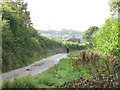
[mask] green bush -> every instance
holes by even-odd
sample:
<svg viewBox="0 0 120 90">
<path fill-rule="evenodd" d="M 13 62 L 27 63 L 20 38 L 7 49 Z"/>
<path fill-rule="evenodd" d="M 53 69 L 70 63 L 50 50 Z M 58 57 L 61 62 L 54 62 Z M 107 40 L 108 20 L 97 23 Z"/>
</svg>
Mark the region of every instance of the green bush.
<svg viewBox="0 0 120 90">
<path fill-rule="evenodd" d="M 114 17 L 110 17 L 112 18 L 107 19 L 104 25 L 102 26 L 104 27 L 102 27 L 93 34 L 93 36 L 92 43 L 95 48 L 101 51 L 102 51 L 107 54 L 107 53 L 114 52 L 115 55 L 118 55 L 119 51 L 119 47 L 120 48 L 118 44 L 118 38 L 119 30 L 118 25 L 119 21 L 118 23 L 118 18 Z"/>
</svg>

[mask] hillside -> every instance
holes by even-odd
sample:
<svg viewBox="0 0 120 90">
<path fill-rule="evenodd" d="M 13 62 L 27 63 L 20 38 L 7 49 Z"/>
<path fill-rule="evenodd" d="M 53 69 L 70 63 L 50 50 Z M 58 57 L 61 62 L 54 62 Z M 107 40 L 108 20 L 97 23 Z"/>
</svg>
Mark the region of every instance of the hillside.
<svg viewBox="0 0 120 90">
<path fill-rule="evenodd" d="M 2 15 L 2 62 L 3 66 L 2 68 L 3 72 L 5 72 L 14 69 L 22 67 L 28 64 L 33 62 L 34 60 L 30 59 L 33 58 L 39 57 L 36 59 L 39 60 L 40 55 L 41 57 L 49 54 L 49 55 L 61 52 L 65 52 L 66 51 L 65 48 L 69 46 L 69 48 L 82 48 L 77 44 L 72 45 L 72 43 L 70 44 L 66 42 L 62 42 L 62 40 L 53 39 L 43 36 L 36 31 L 33 27 L 33 25 L 30 18 L 30 14 L 27 10 L 27 4 L 23 2 L 16 2 L 18 3 L 12 2 L 4 2 L 2 6 L 3 10 Z"/>
</svg>

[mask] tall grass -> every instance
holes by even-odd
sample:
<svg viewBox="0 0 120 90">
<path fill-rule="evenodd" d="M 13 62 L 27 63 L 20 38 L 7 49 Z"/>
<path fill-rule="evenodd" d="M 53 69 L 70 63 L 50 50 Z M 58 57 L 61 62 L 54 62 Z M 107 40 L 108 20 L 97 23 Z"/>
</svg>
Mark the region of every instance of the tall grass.
<svg viewBox="0 0 120 90">
<path fill-rule="evenodd" d="M 17 79 L 12 82 L 10 81 L 5 81 L 2 86 L 2 88 L 37 88 L 37 82 L 36 84 L 35 79 L 34 81 L 32 77 L 22 77 L 24 78 Z"/>
</svg>

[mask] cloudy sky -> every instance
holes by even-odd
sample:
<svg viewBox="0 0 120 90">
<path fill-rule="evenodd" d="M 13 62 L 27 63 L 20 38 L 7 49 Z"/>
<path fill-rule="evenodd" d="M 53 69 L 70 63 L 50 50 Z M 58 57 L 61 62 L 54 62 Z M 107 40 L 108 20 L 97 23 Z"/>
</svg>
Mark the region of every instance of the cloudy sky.
<svg viewBox="0 0 120 90">
<path fill-rule="evenodd" d="M 31 13 L 31 19 L 33 23 L 35 29 L 42 30 L 48 30 L 48 28 L 51 29 L 57 30 L 61 30 L 62 28 L 78 30 L 79 31 L 83 31 L 87 30 L 90 26 L 98 26 L 98 27 L 102 26 L 103 23 L 104 25 L 104 20 L 110 17 L 109 7 L 108 2 L 110 0 L 24 0 L 28 2 L 28 9 Z"/>
</svg>

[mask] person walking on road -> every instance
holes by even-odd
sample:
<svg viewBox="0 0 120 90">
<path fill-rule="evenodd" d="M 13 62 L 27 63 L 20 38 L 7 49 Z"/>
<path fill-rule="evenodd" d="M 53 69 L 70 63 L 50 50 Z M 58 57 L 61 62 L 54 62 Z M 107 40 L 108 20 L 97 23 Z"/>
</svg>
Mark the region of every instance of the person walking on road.
<svg viewBox="0 0 120 90">
<path fill-rule="evenodd" d="M 67 53 L 69 53 L 69 48 L 67 46 Z"/>
</svg>

